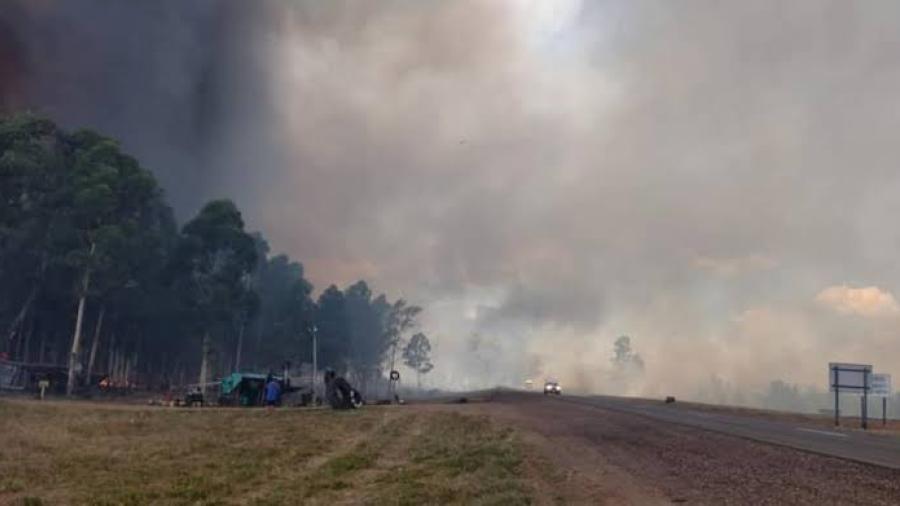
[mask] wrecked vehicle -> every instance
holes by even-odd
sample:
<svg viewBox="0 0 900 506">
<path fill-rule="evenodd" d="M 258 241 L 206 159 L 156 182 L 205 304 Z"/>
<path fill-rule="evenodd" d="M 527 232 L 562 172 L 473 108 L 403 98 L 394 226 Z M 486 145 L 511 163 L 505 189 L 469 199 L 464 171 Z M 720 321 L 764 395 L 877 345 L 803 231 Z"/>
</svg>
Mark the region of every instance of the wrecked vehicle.
<svg viewBox="0 0 900 506">
<path fill-rule="evenodd" d="M 218 401 L 220 405 L 227 406 L 259 406 L 263 404 L 264 392 L 265 385 L 270 377 L 265 374 L 243 373 L 235 372 L 222 379 L 220 385 L 220 393 Z"/>
<path fill-rule="evenodd" d="M 226 406 L 239 406 L 244 407 L 263 406 L 265 386 L 272 378 L 279 383 L 281 393 L 276 405 L 307 406 L 313 404 L 313 397 L 311 389 L 305 385 L 293 385 L 290 377 L 286 371 L 280 377 L 270 374 L 235 372 L 222 379 L 220 383 L 219 405 Z"/>
<path fill-rule="evenodd" d="M 324 375 L 326 390 L 326 398 L 333 409 L 359 409 L 364 403 L 361 394 L 357 391 L 342 377 L 337 375 L 335 371 L 331 370 L 327 370 Z"/>
</svg>

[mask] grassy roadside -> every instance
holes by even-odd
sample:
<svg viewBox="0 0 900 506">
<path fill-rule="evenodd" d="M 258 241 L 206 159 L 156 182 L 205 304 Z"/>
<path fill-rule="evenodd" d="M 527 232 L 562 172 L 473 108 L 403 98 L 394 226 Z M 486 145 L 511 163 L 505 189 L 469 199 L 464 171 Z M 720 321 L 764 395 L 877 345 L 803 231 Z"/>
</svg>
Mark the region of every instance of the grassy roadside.
<svg viewBox="0 0 900 506">
<path fill-rule="evenodd" d="M 113 406 L 87 403 L 0 401 L 0 504 L 234 504 L 523 504 L 531 502 L 531 492 L 523 471 L 524 448 L 514 432 L 491 423 L 487 417 L 411 407 L 371 407 L 355 412 L 282 410 L 269 415 L 260 410 L 224 409 L 199 410 Z"/>
</svg>

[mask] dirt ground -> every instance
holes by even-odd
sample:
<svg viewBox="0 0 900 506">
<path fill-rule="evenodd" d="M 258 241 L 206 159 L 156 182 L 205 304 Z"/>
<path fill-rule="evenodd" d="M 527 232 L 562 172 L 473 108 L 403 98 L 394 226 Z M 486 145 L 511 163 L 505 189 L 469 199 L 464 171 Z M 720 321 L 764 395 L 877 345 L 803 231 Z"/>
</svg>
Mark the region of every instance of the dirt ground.
<svg viewBox="0 0 900 506">
<path fill-rule="evenodd" d="M 553 497 L 543 496 L 538 502 L 554 499 L 567 503 L 600 504 L 665 504 L 678 503 L 701 504 L 900 504 L 900 472 L 681 426 L 670 425 L 645 418 L 531 395 L 506 393 L 495 396 L 493 402 L 470 404 L 464 409 L 469 412 L 487 414 L 499 422 L 519 428 L 525 440 L 562 475 Z"/>
<path fill-rule="evenodd" d="M 397 406 L 371 406 L 357 412 L 283 409 L 270 415 L 260 409 L 182 409 L 85 402 L 0 401 L 0 504 L 598 504 L 602 505 L 711 504 L 900 504 L 900 472 L 752 441 L 536 395 L 501 392 L 467 397 L 467 403 L 437 402 Z"/>
</svg>

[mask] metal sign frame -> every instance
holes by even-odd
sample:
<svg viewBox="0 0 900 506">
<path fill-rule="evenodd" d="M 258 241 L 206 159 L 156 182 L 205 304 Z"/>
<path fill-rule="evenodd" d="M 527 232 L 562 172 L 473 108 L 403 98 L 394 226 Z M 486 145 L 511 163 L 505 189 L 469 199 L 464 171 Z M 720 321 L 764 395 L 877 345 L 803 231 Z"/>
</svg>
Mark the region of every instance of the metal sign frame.
<svg viewBox="0 0 900 506">
<path fill-rule="evenodd" d="M 887 414 L 886 416 L 888 398 L 893 395 L 892 382 L 891 374 L 880 373 L 882 374 L 873 374 L 871 379 L 870 390 L 871 395 L 881 397 L 882 403 L 882 425 L 886 427 L 887 421 Z"/>
<path fill-rule="evenodd" d="M 870 378 L 870 385 L 869 394 L 873 396 L 889 397 L 893 395 L 892 388 L 892 379 L 890 374 L 882 373 L 873 373 Z"/>
<path fill-rule="evenodd" d="M 829 363 L 829 381 L 831 389 L 835 395 L 835 426 L 840 426 L 840 420 L 839 397 L 842 391 L 847 392 L 862 393 L 861 414 L 861 425 L 864 430 L 867 429 L 867 407 L 868 393 L 870 389 L 870 380 L 873 369 L 871 364 Z M 849 373 L 844 376 L 849 376 L 858 377 L 861 373 L 862 377 L 861 385 L 856 382 L 843 384 L 841 380 L 841 373 Z"/>
<path fill-rule="evenodd" d="M 863 364 L 837 363 L 829 363 L 829 382 L 831 391 L 838 389 L 845 392 L 865 392 L 870 386 L 870 379 L 874 369 L 871 365 Z"/>
</svg>

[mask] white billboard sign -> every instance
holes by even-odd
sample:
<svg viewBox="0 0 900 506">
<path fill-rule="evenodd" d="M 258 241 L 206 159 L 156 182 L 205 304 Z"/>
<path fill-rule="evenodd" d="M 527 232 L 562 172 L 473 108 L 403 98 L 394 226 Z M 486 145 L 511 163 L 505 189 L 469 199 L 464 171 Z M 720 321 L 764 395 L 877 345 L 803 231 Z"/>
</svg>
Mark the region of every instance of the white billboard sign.
<svg viewBox="0 0 900 506">
<path fill-rule="evenodd" d="M 871 387 L 872 366 L 863 364 L 833 363 L 829 363 L 829 387 L 832 392 L 837 390 L 847 392 L 864 392 L 867 386 Z"/>
<path fill-rule="evenodd" d="M 889 397 L 893 395 L 892 389 L 891 378 L 891 374 L 871 374 L 869 395 L 878 396 Z"/>
</svg>

